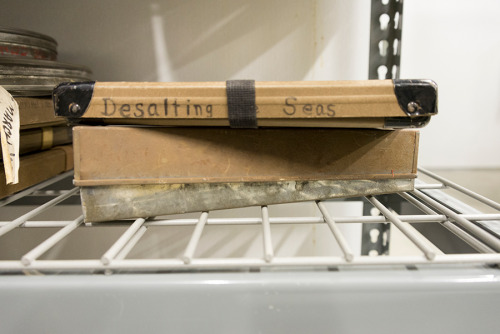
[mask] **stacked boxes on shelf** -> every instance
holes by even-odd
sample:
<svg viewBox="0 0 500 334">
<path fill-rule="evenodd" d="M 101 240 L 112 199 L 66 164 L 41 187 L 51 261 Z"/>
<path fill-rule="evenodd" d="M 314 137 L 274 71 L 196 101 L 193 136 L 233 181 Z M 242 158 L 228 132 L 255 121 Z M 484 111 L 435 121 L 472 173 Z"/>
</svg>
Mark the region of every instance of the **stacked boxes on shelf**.
<svg viewBox="0 0 500 334">
<path fill-rule="evenodd" d="M 223 82 L 179 83 L 86 82 L 62 84 L 55 89 L 53 95 L 56 114 L 80 125 L 74 128 L 75 170 L 74 184 L 80 186 L 84 213 L 86 221 L 100 221 L 260 205 L 387 193 L 412 190 L 416 171 L 419 131 L 415 129 L 426 124 L 437 111 L 437 88 L 430 80 L 409 80 L 306 82 L 255 82 L 248 79 Z"/>
<path fill-rule="evenodd" d="M 12 28 L 0 27 L 0 85 L 12 95 L 19 106 L 20 142 L 19 152 L 20 156 L 19 183 L 15 184 L 6 184 L 3 164 L 0 162 L 0 199 L 73 168 L 72 132 L 64 117 L 55 117 L 51 94 L 53 88 L 62 82 L 89 80 L 91 73 L 86 67 L 58 62 L 57 57 L 57 42 L 51 37 L 34 32 Z"/>
</svg>

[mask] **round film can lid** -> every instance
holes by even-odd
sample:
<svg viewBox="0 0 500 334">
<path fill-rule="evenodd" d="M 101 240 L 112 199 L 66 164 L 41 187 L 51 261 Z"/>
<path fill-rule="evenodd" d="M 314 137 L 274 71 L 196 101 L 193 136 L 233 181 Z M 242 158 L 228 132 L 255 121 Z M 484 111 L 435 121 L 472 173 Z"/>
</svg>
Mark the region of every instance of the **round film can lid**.
<svg viewBox="0 0 500 334">
<path fill-rule="evenodd" d="M 0 84 L 13 95 L 20 96 L 31 96 L 50 95 L 54 87 L 63 82 L 87 81 L 91 79 L 92 72 L 85 66 L 63 63 L 55 61 L 40 60 L 34 59 L 21 59 L 6 57 L 0 57 Z"/>
<path fill-rule="evenodd" d="M 34 59 L 57 60 L 57 44 L 56 40 L 49 36 L 31 31 L 7 27 L 0 27 L 0 56 L 7 57 Z"/>
</svg>

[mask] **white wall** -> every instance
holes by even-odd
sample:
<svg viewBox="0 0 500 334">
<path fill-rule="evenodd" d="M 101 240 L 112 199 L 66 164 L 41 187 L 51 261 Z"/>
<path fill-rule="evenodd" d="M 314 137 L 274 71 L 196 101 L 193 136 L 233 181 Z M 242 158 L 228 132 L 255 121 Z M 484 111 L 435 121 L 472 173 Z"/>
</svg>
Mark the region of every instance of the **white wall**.
<svg viewBox="0 0 500 334">
<path fill-rule="evenodd" d="M 431 78 L 439 84 L 439 115 L 432 120 L 428 127 L 421 131 L 420 165 L 443 167 L 500 167 L 500 1 L 492 0 L 469 1 L 465 0 L 446 1 L 426 0 L 405 1 L 403 25 L 401 73 L 402 77 Z"/>
<path fill-rule="evenodd" d="M 97 80 L 156 81 L 197 81 L 251 78 L 258 80 L 359 80 L 367 78 L 368 66 L 370 0 L 268 1 L 229 0 L 223 1 L 180 0 L 158 1 L 145 0 L 81 1 L 56 0 L 34 1 L 3 0 L 0 21 L 4 25 L 39 31 L 58 39 L 61 61 L 85 64 L 92 68 Z M 402 78 L 432 78 L 439 84 L 439 114 L 421 133 L 420 165 L 430 167 L 500 167 L 500 62 L 500 2 L 492 0 L 471 1 L 419 0 L 406 0 L 403 19 L 402 58 Z"/>
<path fill-rule="evenodd" d="M 314 1 L 292 0 L 266 1 L 231 0 L 221 1 L 180 0 L 158 1 L 144 0 L 102 1 L 98 0 L 80 1 L 50 0 L 39 2 L 7 0 L 9 13 L 2 10 L 0 17 L 4 24 L 35 30 L 51 35 L 59 41 L 59 60 L 86 64 L 92 68 L 97 80 L 145 80 L 200 81 L 223 80 L 234 78 L 254 78 L 258 80 L 289 80 L 347 78 L 363 79 L 367 76 L 369 23 L 370 7 L 366 1 Z"/>
</svg>

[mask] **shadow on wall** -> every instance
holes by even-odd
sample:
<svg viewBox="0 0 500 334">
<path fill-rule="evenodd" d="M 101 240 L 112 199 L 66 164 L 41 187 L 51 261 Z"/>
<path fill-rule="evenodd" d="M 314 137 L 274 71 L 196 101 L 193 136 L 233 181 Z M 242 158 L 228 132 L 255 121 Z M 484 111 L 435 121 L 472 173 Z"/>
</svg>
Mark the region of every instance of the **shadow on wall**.
<svg viewBox="0 0 500 334">
<path fill-rule="evenodd" d="M 257 80 L 301 80 L 305 78 L 338 28 L 340 29 L 347 13 L 338 2 L 291 0 L 268 1 L 264 0 L 249 1 L 245 0 L 203 1 L 191 0 L 147 1 L 122 0 L 71 2 L 60 0 L 50 0 L 39 2 L 6 0 L 5 7 L 9 9 L 0 14 L 3 25 L 37 31 L 54 37 L 59 42 L 59 61 L 88 65 L 93 70 L 95 79 L 102 81 L 217 81 L 235 78 L 253 78 Z"/>
<path fill-rule="evenodd" d="M 278 72 L 281 80 L 300 80 L 305 76 L 320 54 L 325 41 L 331 38 L 318 33 L 318 7 L 315 1 L 219 1 L 215 7 L 213 3 L 192 0 L 151 4 L 152 16 L 152 30 L 159 81 L 173 80 L 178 81 L 199 81 L 222 80 L 235 77 L 244 78 L 254 78 L 258 80 L 274 80 Z M 322 11 L 321 18 L 330 15 Z"/>
</svg>

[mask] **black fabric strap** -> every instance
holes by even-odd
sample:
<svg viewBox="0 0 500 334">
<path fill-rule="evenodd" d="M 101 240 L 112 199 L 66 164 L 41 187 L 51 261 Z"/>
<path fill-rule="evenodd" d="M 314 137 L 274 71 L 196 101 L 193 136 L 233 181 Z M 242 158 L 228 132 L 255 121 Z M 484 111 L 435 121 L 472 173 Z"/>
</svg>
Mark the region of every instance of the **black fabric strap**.
<svg viewBox="0 0 500 334">
<path fill-rule="evenodd" d="M 231 128 L 257 128 L 256 108 L 255 99 L 255 80 L 228 80 L 226 83 L 226 88 L 229 122 Z"/>
</svg>

